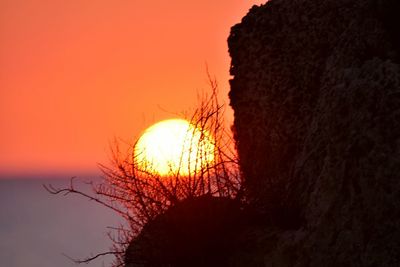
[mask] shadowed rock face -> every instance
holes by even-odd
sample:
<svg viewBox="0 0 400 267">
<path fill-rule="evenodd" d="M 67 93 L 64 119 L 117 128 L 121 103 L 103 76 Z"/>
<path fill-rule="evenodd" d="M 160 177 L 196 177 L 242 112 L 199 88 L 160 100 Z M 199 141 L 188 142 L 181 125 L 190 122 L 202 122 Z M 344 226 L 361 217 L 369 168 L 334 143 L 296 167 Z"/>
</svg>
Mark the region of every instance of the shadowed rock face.
<svg viewBox="0 0 400 267">
<path fill-rule="evenodd" d="M 400 266 L 400 26 L 400 2 L 393 0 L 272 0 L 263 6 L 253 7 L 240 24 L 233 27 L 228 42 L 232 59 L 230 100 L 235 113 L 234 129 L 247 198 L 251 207 L 251 219 L 235 201 L 207 196 L 183 201 L 146 225 L 136 239 L 132 241 L 126 252 L 126 266 L 224 266 L 251 267 L 272 266 L 277 267 L 394 266 Z"/>
<path fill-rule="evenodd" d="M 400 266 L 400 41 L 400 8 L 399 2 L 378 0 L 272 0 L 260 7 L 253 7 L 240 24 L 233 27 L 228 41 L 230 54 L 232 58 L 231 71 L 232 75 L 230 97 L 235 117 L 234 123 L 235 135 L 248 198 L 259 211 L 281 230 L 268 230 L 272 225 L 266 225 L 261 239 L 276 240 L 273 245 L 265 246 L 262 262 L 266 266 Z"/>
</svg>

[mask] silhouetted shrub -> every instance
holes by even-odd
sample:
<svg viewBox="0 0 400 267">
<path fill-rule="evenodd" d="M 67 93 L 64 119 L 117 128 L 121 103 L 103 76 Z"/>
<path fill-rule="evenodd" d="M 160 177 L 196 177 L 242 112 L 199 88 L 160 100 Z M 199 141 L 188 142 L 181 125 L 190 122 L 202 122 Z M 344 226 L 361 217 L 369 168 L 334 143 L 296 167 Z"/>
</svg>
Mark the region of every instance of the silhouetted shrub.
<svg viewBox="0 0 400 267">
<path fill-rule="evenodd" d="M 230 132 L 224 128 L 223 115 L 223 106 L 219 104 L 217 96 L 217 84 L 215 80 L 210 79 L 211 95 L 201 97 L 199 106 L 188 119 L 194 130 L 202 132 L 199 142 L 211 135 L 214 149 L 212 161 L 208 161 L 205 155 L 200 151 L 196 159 L 199 163 L 194 171 L 184 175 L 179 171 L 172 171 L 168 176 L 161 176 L 149 169 L 143 168 L 146 164 L 142 164 L 134 153 L 135 145 L 131 145 L 127 151 L 121 152 L 119 142 L 115 143 L 112 149 L 112 161 L 110 165 L 99 165 L 103 173 L 103 182 L 99 184 L 92 184 L 95 197 L 74 188 L 73 179 L 69 188 L 58 189 L 47 185 L 47 190 L 54 194 L 64 193 L 66 194 L 75 193 L 95 201 L 115 211 L 126 220 L 127 226 L 116 227 L 117 235 L 109 234 L 115 244 L 111 250 L 83 260 L 75 260 L 79 263 L 88 262 L 104 254 L 113 254 L 117 257 L 114 266 L 124 266 L 124 257 L 126 249 L 130 244 L 129 262 L 136 257 L 135 250 L 140 247 L 147 252 L 136 255 L 143 258 L 169 262 L 194 254 L 186 253 L 185 249 L 194 250 L 201 254 L 205 248 L 212 259 L 214 251 L 213 246 L 224 247 L 223 241 L 230 231 L 230 223 L 239 213 L 239 209 L 234 208 L 229 200 L 240 199 L 242 195 L 241 183 L 235 150 Z M 214 245 L 208 243 L 207 236 L 219 237 Z M 169 247 L 164 250 L 156 250 L 159 244 Z M 162 236 L 156 236 L 157 228 L 163 232 Z M 155 258 L 149 257 L 153 253 L 158 254 Z M 186 247 L 189 240 L 193 240 L 190 246 Z M 171 229 L 175 226 L 183 227 L 179 229 Z M 179 235 L 174 233 L 179 230 Z M 190 145 L 187 149 L 193 149 Z"/>
</svg>

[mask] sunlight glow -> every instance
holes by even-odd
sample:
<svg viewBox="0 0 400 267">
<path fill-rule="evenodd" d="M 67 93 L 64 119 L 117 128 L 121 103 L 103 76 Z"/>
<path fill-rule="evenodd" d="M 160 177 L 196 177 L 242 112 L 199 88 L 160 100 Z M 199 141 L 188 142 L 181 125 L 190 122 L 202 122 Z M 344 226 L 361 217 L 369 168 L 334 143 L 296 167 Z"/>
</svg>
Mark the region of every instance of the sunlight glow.
<svg viewBox="0 0 400 267">
<path fill-rule="evenodd" d="M 145 131 L 138 141 L 134 149 L 135 161 L 139 170 L 149 172 L 156 175 L 164 176 L 177 175 L 187 176 L 195 173 L 207 167 L 214 159 L 214 141 L 210 134 L 206 131 L 196 127 L 187 121 L 182 119 L 171 119 L 156 123 Z"/>
</svg>

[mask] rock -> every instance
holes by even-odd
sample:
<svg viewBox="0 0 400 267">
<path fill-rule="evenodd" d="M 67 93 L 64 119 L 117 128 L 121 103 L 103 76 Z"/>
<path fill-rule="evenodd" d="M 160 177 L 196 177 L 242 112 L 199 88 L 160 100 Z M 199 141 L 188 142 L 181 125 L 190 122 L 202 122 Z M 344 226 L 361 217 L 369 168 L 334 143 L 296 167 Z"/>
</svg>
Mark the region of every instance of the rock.
<svg viewBox="0 0 400 267">
<path fill-rule="evenodd" d="M 152 221 L 146 224 L 139 235 L 131 242 L 126 252 L 125 261 L 127 267 L 134 266 L 180 266 L 184 267 L 189 266 L 197 267 L 208 266 L 230 266 L 229 261 L 230 255 L 234 254 L 238 246 L 237 239 L 238 234 L 243 230 L 246 223 L 247 216 L 244 216 L 238 201 L 220 197 L 214 197 L 207 195 L 203 196 L 184 200 L 158 216 Z"/>
<path fill-rule="evenodd" d="M 247 198 L 268 222 L 251 242 L 262 243 L 250 258 L 262 258 L 264 266 L 400 266 L 400 27 L 400 3 L 393 0 L 272 0 L 259 7 L 253 7 L 240 24 L 233 27 L 228 41 L 231 58 L 231 105 L 234 110 L 234 129 Z"/>
</svg>

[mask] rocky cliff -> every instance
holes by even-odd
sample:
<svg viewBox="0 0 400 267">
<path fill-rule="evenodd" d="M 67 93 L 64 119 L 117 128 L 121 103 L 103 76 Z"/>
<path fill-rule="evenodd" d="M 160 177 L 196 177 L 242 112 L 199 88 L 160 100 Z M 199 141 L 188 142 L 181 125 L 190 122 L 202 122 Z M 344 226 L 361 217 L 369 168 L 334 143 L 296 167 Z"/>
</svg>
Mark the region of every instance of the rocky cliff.
<svg viewBox="0 0 400 267">
<path fill-rule="evenodd" d="M 258 259 L 256 266 L 400 266 L 400 26 L 400 3 L 393 0 L 272 0 L 259 7 L 253 7 L 240 24 L 233 27 L 228 41 L 231 58 L 231 105 L 234 110 L 234 129 L 247 196 L 265 222 L 253 239 L 257 247 L 249 258 Z"/>
</svg>

